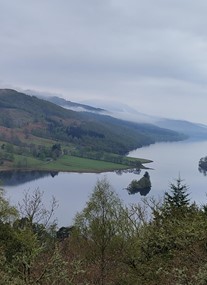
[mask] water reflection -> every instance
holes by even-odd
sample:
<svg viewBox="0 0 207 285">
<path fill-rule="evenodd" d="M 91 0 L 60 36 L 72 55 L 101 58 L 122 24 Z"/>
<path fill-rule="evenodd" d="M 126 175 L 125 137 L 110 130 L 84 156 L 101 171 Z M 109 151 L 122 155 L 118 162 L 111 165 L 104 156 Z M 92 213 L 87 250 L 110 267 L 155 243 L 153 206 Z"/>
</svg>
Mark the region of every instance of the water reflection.
<svg viewBox="0 0 207 285">
<path fill-rule="evenodd" d="M 1 171 L 0 174 L 0 180 L 4 187 L 5 186 L 15 186 L 23 184 L 28 182 L 49 176 L 54 177 L 59 174 L 58 173 L 58 172 L 53 171 L 49 172 L 43 171 Z"/>
<path fill-rule="evenodd" d="M 138 174 L 138 176 L 141 172 L 141 169 L 135 168 L 131 169 L 127 169 L 121 170 L 117 170 L 114 172 L 118 175 L 120 175 L 128 173 Z"/>
<path fill-rule="evenodd" d="M 207 176 L 207 170 L 204 169 L 200 167 L 198 167 L 199 172 L 203 174 L 205 176 Z"/>
<path fill-rule="evenodd" d="M 3 186 L 15 186 L 27 183 L 28 182 L 32 182 L 33 180 L 37 180 L 41 178 L 50 177 L 54 177 L 58 175 L 58 172 L 56 171 L 49 171 L 51 172 L 45 171 L 26 171 L 17 170 L 13 171 L 0 171 L 0 181 Z M 141 170 L 139 169 L 129 169 L 125 170 L 118 170 L 114 172 L 118 175 L 126 174 L 127 173 L 140 174 Z"/>
<path fill-rule="evenodd" d="M 138 189 L 134 189 L 130 191 L 128 191 L 129 196 L 130 195 L 133 195 L 138 193 L 142 196 L 145 196 L 150 192 L 151 188 L 152 187 L 148 187 L 146 188 Z"/>
</svg>

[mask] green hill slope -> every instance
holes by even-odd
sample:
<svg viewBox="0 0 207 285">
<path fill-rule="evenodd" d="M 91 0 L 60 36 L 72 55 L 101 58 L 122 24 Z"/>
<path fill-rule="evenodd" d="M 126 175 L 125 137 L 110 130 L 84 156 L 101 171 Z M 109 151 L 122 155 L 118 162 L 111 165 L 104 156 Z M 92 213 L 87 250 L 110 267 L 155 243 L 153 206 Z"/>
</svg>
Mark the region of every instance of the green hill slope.
<svg viewBox="0 0 207 285">
<path fill-rule="evenodd" d="M 69 143 L 75 147 L 73 148 L 83 151 L 101 151 L 119 154 L 125 154 L 129 151 L 136 148 L 159 141 L 167 141 L 184 139 L 184 136 L 176 132 L 146 124 L 140 124 L 124 121 L 107 116 L 81 112 L 81 113 L 65 109 L 50 102 L 9 89 L 0 89 L 0 114 L 1 140 L 11 137 L 11 129 L 20 142 L 23 137 L 35 136 L 36 137 L 61 141 Z"/>
</svg>

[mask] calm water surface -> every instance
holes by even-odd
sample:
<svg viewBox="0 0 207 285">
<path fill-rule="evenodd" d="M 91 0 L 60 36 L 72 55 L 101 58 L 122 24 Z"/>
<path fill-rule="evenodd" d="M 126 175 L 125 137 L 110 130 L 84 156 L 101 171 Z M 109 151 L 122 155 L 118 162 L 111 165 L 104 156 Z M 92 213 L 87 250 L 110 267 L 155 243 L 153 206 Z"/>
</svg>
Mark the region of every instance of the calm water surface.
<svg viewBox="0 0 207 285">
<path fill-rule="evenodd" d="M 33 191 L 38 188 L 44 192 L 44 201 L 47 206 L 53 195 L 59 204 L 56 214 L 59 226 L 71 224 L 76 213 L 82 210 L 98 179 L 105 177 L 107 178 L 120 197 L 126 204 L 139 202 L 141 198 L 140 194 L 130 195 L 124 190 L 133 179 L 140 179 L 145 172 L 143 169 L 140 174 L 126 173 L 119 175 L 115 173 L 89 174 L 69 173 L 60 173 L 52 176 L 50 175 L 39 177 L 33 173 L 26 182 L 15 186 L 13 180 L 10 186 L 5 184 L 6 194 L 9 198 L 12 204 L 17 204 L 22 198 L 26 190 Z M 169 184 L 174 181 L 180 175 L 184 182 L 188 185 L 191 199 L 199 204 L 207 203 L 207 177 L 198 171 L 198 163 L 199 159 L 207 154 L 207 141 L 182 141 L 184 142 L 163 143 L 159 143 L 133 151 L 129 154 L 130 156 L 147 158 L 154 161 L 146 166 L 153 168 L 148 171 L 151 177 L 152 187 L 149 196 L 162 196 L 165 191 L 169 189 Z M 32 175 L 36 179 L 31 181 Z"/>
</svg>

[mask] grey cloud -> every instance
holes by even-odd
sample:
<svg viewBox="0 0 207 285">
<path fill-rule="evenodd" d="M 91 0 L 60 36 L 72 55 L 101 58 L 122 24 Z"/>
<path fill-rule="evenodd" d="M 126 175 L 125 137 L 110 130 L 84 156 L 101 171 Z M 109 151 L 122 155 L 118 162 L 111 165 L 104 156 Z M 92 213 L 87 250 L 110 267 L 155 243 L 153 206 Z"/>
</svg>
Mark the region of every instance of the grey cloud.
<svg viewBox="0 0 207 285">
<path fill-rule="evenodd" d="M 169 108 L 168 103 L 180 110 L 177 114 L 188 117 L 190 113 L 197 120 L 199 119 L 198 112 L 185 111 L 181 113 L 181 108 L 176 106 L 176 101 L 179 96 L 183 105 L 189 99 L 194 106 L 200 106 L 199 112 L 204 112 L 205 94 L 207 87 L 207 34 L 206 30 L 207 20 L 206 16 L 207 8 L 207 2 L 200 0 L 196 1 L 188 0 L 144 0 L 90 0 L 86 1 L 80 0 L 21 0 L 17 1 L 9 0 L 0 0 L 0 85 L 8 84 L 16 86 L 43 90 L 63 92 L 64 97 L 70 96 L 74 100 L 101 96 L 106 98 L 134 104 L 143 111 L 165 114 Z"/>
</svg>

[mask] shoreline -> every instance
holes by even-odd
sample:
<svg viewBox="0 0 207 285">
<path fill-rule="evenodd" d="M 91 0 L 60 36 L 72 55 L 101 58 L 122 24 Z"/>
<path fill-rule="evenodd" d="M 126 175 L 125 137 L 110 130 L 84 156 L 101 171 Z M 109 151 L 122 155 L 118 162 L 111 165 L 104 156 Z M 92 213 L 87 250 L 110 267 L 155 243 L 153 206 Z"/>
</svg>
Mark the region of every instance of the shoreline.
<svg viewBox="0 0 207 285">
<path fill-rule="evenodd" d="M 106 161 L 89 159 L 85 158 L 75 157 L 63 157 L 58 160 L 45 163 L 44 162 L 34 165 L 28 165 L 23 167 L 8 166 L 4 166 L 0 167 L 0 172 L 30 172 L 34 171 L 45 172 L 53 172 L 84 173 L 97 173 L 110 172 L 126 170 L 131 169 L 150 169 L 142 164 L 152 163 L 151 160 L 144 159 L 140 159 L 136 158 L 136 161 L 140 163 L 139 167 L 132 165 L 132 166 L 124 164 L 120 164 Z M 71 162 L 70 159 L 74 159 Z"/>
</svg>

